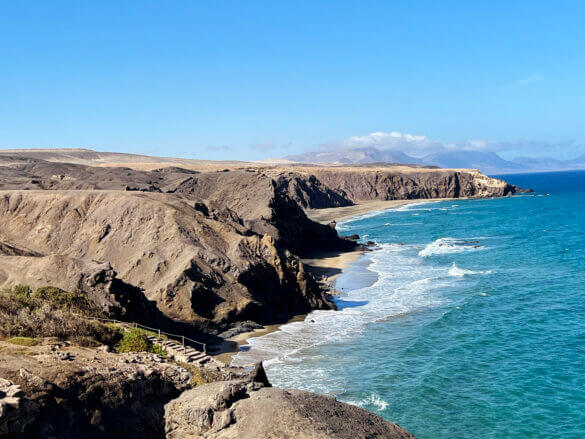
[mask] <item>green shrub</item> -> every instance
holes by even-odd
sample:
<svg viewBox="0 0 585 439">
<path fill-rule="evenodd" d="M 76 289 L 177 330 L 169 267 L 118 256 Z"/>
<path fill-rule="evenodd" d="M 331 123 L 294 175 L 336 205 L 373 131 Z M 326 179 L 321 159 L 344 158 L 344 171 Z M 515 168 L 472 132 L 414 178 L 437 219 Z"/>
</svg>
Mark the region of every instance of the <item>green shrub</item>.
<svg viewBox="0 0 585 439">
<path fill-rule="evenodd" d="M 121 352 L 151 352 L 153 348 L 153 344 L 142 331 L 132 328 L 134 329 L 126 330 L 122 331 L 122 338 L 118 345 L 118 350 Z"/>
<path fill-rule="evenodd" d="M 35 300 L 45 303 L 49 303 L 54 308 L 74 312 L 85 315 L 90 315 L 94 316 L 101 313 L 98 311 L 96 306 L 88 300 L 86 296 L 82 294 L 65 291 L 55 287 L 40 287 L 30 296 Z"/>
<path fill-rule="evenodd" d="M 24 346 L 32 346 L 37 345 L 39 344 L 39 340 L 33 339 L 35 338 L 25 337 L 13 337 L 6 340 L 6 341 L 12 344 Z"/>
<path fill-rule="evenodd" d="M 15 285 L 10 289 L 11 293 L 18 297 L 25 298 L 29 298 L 31 293 L 31 291 L 30 287 L 23 285 Z"/>
<path fill-rule="evenodd" d="M 166 351 L 162 346 L 157 344 L 153 344 L 153 353 L 160 355 L 160 356 L 165 357 L 167 356 L 167 352 Z"/>
<path fill-rule="evenodd" d="M 167 355 L 166 351 L 159 345 L 153 343 L 147 338 L 150 331 L 146 331 L 138 328 L 133 328 L 120 331 L 121 335 L 121 339 L 116 347 L 119 352 L 145 352 L 154 353 L 163 356 Z"/>
</svg>

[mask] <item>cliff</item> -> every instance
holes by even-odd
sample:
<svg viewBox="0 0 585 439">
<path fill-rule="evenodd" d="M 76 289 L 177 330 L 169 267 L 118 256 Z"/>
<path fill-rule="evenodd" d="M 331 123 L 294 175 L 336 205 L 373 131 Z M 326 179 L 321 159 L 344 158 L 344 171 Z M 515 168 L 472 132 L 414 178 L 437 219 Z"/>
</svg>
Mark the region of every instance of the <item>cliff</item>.
<svg viewBox="0 0 585 439">
<path fill-rule="evenodd" d="M 323 167 L 316 169 L 307 169 L 324 185 L 331 188 L 341 196 L 354 202 L 369 200 L 391 200 L 470 197 L 498 197 L 512 195 L 520 189 L 504 181 L 488 177 L 475 170 L 453 170 L 379 166 L 347 166 L 345 167 Z M 314 203 L 311 207 L 315 208 L 328 207 L 335 207 L 326 203 Z"/>
<path fill-rule="evenodd" d="M 381 165 L 341 167 L 313 166 L 262 166 L 234 162 L 214 164 L 177 159 L 161 160 L 162 168 L 153 168 L 148 158 L 74 150 L 63 152 L 23 151 L 0 152 L 0 288 L 20 283 L 34 287 L 50 285 L 86 293 L 91 300 L 113 315 L 166 327 L 176 326 L 187 332 L 215 334 L 240 321 L 251 320 L 264 324 L 280 321 L 291 315 L 334 306 L 298 258 L 316 251 L 344 251 L 356 248 L 356 242 L 338 237 L 334 229 L 311 221 L 303 209 L 348 206 L 366 200 L 505 196 L 518 191 L 515 187 L 472 170 L 444 170 Z M 77 163 L 58 162 L 68 159 Z"/>
</svg>

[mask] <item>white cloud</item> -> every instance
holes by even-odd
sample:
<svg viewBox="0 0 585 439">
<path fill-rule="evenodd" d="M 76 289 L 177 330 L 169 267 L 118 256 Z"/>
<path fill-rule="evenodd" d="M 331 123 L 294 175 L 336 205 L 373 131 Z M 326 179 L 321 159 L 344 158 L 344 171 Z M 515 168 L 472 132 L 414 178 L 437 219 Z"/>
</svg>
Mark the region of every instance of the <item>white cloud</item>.
<svg viewBox="0 0 585 439">
<path fill-rule="evenodd" d="M 469 151 L 492 152 L 500 153 L 510 157 L 517 155 L 542 156 L 556 156 L 560 154 L 568 157 L 578 153 L 583 150 L 583 146 L 571 141 L 562 141 L 554 142 L 523 139 L 513 142 L 498 141 L 487 139 L 473 139 L 455 142 L 439 142 L 422 135 L 417 135 L 395 132 L 376 132 L 366 135 L 350 137 L 341 141 L 328 143 L 321 146 L 325 150 L 340 149 L 373 148 L 386 151 L 399 151 L 415 157 L 422 157 L 428 154 L 451 151 Z"/>
<path fill-rule="evenodd" d="M 389 133 L 383 132 L 375 132 L 367 135 L 359 136 L 353 136 L 340 142 L 334 142 L 323 146 L 329 149 L 342 148 L 360 148 L 371 147 L 382 150 L 401 151 L 413 155 L 423 155 L 432 152 L 436 152 L 446 149 L 443 145 L 430 139 L 423 135 L 416 135 L 394 131 Z"/>
</svg>

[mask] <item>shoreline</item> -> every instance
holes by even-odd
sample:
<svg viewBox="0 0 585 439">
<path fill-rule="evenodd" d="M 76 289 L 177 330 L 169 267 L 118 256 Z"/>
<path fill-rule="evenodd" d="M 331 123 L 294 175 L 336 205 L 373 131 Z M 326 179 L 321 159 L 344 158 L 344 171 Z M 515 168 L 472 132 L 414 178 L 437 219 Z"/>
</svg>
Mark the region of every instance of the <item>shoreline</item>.
<svg viewBox="0 0 585 439">
<path fill-rule="evenodd" d="M 332 295 L 335 294 L 335 289 L 337 278 L 356 263 L 368 250 L 355 250 L 350 252 L 328 252 L 316 253 L 302 260 L 307 270 L 315 275 L 317 279 L 325 278 Z M 314 221 L 324 223 L 330 222 L 334 217 L 337 222 L 368 213 L 387 210 L 410 204 L 425 202 L 449 201 L 451 199 L 417 199 L 413 200 L 392 200 L 382 201 L 376 200 L 368 201 L 351 206 L 321 209 L 306 209 L 307 216 Z M 294 316 L 285 321 L 238 334 L 225 340 L 219 347 L 219 353 L 212 355 L 218 360 L 229 365 L 241 346 L 248 344 L 249 339 L 266 335 L 279 330 L 283 325 L 304 320 L 309 313 Z"/>
<path fill-rule="evenodd" d="M 370 213 L 388 210 L 410 204 L 423 203 L 427 203 L 456 200 L 453 198 L 430 198 L 428 199 L 389 200 L 372 200 L 360 202 L 350 206 L 316 209 L 305 209 L 305 212 L 310 219 L 323 224 L 327 224 L 333 221 L 344 221 L 350 218 Z M 459 197 L 458 199 L 466 199 L 466 197 Z"/>
<path fill-rule="evenodd" d="M 345 253 L 327 252 L 314 254 L 311 258 L 306 258 L 302 260 L 307 270 L 315 275 L 318 280 L 322 275 L 327 277 L 328 288 L 332 291 L 334 291 L 336 279 L 342 274 L 366 253 L 366 250 L 357 250 Z M 226 364 L 230 364 L 234 355 L 238 353 L 239 347 L 248 344 L 249 339 L 266 335 L 279 330 L 284 325 L 295 322 L 304 321 L 308 314 L 309 313 L 296 315 L 285 321 L 238 334 L 225 340 L 223 344 L 224 351 L 212 356 L 218 360 Z"/>
</svg>

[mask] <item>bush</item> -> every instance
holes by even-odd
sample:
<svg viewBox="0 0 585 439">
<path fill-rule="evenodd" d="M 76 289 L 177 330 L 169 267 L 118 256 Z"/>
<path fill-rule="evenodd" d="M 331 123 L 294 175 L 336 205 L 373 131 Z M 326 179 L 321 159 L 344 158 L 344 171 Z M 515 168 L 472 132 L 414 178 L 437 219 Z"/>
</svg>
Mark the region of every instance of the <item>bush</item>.
<svg viewBox="0 0 585 439">
<path fill-rule="evenodd" d="M 85 295 L 77 293 L 68 292 L 55 287 L 40 287 L 31 296 L 32 299 L 43 303 L 49 303 L 52 308 L 64 310 L 81 314 L 94 316 L 101 314 L 93 304 L 89 301 Z"/>
<path fill-rule="evenodd" d="M 150 352 L 153 348 L 153 344 L 142 331 L 135 329 L 131 329 L 122 331 L 122 338 L 119 343 L 117 348 L 121 352 Z"/>
<path fill-rule="evenodd" d="M 166 351 L 159 345 L 153 344 L 148 338 L 148 331 L 137 328 L 133 328 L 129 329 L 123 330 L 121 332 L 122 337 L 117 347 L 119 352 L 148 352 L 157 354 L 162 356 L 166 356 Z"/>
</svg>

